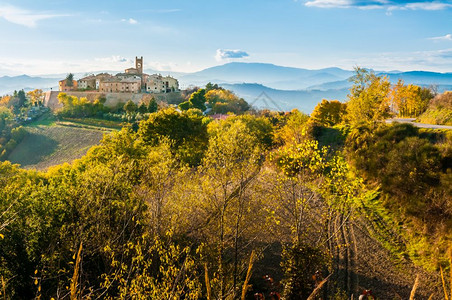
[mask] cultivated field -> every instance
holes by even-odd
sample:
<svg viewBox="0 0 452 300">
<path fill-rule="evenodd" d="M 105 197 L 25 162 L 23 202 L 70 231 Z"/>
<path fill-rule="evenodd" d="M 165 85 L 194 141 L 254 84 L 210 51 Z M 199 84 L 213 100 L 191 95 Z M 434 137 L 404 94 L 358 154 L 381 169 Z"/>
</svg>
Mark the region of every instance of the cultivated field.
<svg viewBox="0 0 452 300">
<path fill-rule="evenodd" d="M 30 134 L 12 151 L 8 158 L 12 163 L 20 164 L 23 168 L 30 169 L 44 170 L 49 167 L 67 162 L 69 163 L 76 159 L 80 158 L 85 155 L 89 148 L 99 143 L 105 133 L 108 133 L 108 131 L 93 128 L 84 128 L 59 124 L 43 124 L 25 127 Z"/>
</svg>

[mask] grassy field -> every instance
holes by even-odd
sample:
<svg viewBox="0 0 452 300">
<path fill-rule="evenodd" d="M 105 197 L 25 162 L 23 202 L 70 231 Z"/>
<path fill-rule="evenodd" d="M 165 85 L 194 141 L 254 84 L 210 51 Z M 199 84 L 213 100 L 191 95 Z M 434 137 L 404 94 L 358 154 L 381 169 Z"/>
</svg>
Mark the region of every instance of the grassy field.
<svg viewBox="0 0 452 300">
<path fill-rule="evenodd" d="M 85 155 L 89 148 L 99 143 L 105 133 L 110 131 L 100 128 L 98 129 L 93 127 L 89 128 L 80 127 L 76 124 L 58 123 L 51 117 L 47 117 L 24 127 L 30 133 L 11 153 L 8 158 L 12 163 L 20 164 L 23 168 L 30 169 L 44 170 L 49 167 L 67 162 L 69 163 Z"/>
</svg>

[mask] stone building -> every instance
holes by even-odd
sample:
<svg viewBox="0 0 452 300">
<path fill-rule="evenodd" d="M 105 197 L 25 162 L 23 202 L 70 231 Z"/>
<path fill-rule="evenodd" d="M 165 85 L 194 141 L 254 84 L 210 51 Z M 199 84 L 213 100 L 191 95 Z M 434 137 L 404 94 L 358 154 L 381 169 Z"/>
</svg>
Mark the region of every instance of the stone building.
<svg viewBox="0 0 452 300">
<path fill-rule="evenodd" d="M 68 91 L 77 89 L 88 90 L 93 90 L 105 93 L 139 93 L 143 92 L 148 93 L 166 93 L 179 90 L 179 84 L 176 78 L 168 76 L 163 76 L 159 74 L 150 75 L 143 73 L 143 57 L 136 57 L 135 62 L 135 67 L 126 69 L 123 73 L 119 73 L 114 76 L 106 73 L 94 74 L 87 76 L 75 82 L 74 87 L 66 87 L 64 82 L 65 80 L 60 81 L 60 91 Z"/>
<path fill-rule="evenodd" d="M 107 79 L 112 78 L 113 76 L 107 73 L 101 73 L 97 75 L 90 75 L 85 77 L 78 80 L 78 89 L 93 90 L 98 90 L 100 86 L 100 82 Z"/>
<path fill-rule="evenodd" d="M 169 76 L 163 77 L 164 76 L 157 74 L 156 74 L 148 76 L 146 82 L 146 91 L 149 93 L 166 93 L 174 91 L 178 91 L 179 89 L 178 81 L 176 79 Z"/>
<path fill-rule="evenodd" d="M 134 77 L 124 78 L 115 77 L 110 78 L 106 79 L 100 82 L 99 88 L 99 92 L 110 93 L 140 93 L 141 89 L 141 78 L 137 76 Z"/>
</svg>

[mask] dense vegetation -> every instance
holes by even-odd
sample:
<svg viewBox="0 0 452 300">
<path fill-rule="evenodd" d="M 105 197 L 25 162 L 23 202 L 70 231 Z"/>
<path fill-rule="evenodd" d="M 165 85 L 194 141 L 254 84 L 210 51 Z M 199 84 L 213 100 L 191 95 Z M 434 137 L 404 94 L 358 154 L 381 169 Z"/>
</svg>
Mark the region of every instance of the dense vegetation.
<svg viewBox="0 0 452 300">
<path fill-rule="evenodd" d="M 217 84 L 208 83 L 205 89 L 200 89 L 195 91 L 188 96 L 188 100 L 179 104 L 179 108 L 182 110 L 187 110 L 193 108 L 199 109 L 205 112 L 207 108 L 210 114 L 224 114 L 229 113 L 240 114 L 249 110 L 250 108 L 249 104 L 242 98 L 240 98 L 230 91 L 218 86 Z"/>
<path fill-rule="evenodd" d="M 338 239 L 359 215 L 376 218 L 381 226 L 387 225 L 399 239 L 386 245 L 395 255 L 407 257 L 428 269 L 449 268 L 446 254 L 452 238 L 451 168 L 452 137 L 449 132 L 421 131 L 409 125 L 387 125 L 382 122 L 389 111 L 390 86 L 380 77 L 359 70 L 347 105 L 326 100 L 319 104 L 311 118 L 296 110 L 289 113 L 264 112 L 231 116 L 224 120 L 213 120 L 197 109 L 199 97 L 207 97 L 214 107 L 230 94 L 220 89 L 199 90 L 191 94 L 187 109 L 180 111 L 170 108 L 151 113 L 135 127 L 129 126 L 105 136 L 100 146 L 93 147 L 86 156 L 70 165 L 57 166 L 45 172 L 25 171 L 5 161 L 0 167 L 0 276 L 3 283 L 2 296 L 18 299 L 42 298 L 173 299 L 253 299 L 253 293 L 262 292 L 267 297 L 279 293 L 287 299 L 305 299 L 323 285 L 322 279 L 333 273 L 322 292 L 326 299 L 347 299 L 356 292 L 342 275 L 348 272 L 339 266 L 342 248 L 349 249 L 352 245 L 343 243 Z M 87 112 L 103 103 L 84 104 Z M 270 253 L 278 258 L 260 264 Z M 268 274 L 282 281 L 279 286 Z"/>
<path fill-rule="evenodd" d="M 429 104 L 426 110 L 419 118 L 420 122 L 432 124 L 447 125 L 452 125 L 452 92 L 450 91 L 441 94 L 436 96 Z"/>
<path fill-rule="evenodd" d="M 13 95 L 6 95 L 0 98 L 0 161 L 5 160 L 8 156 L 27 134 L 26 130 L 21 125 L 24 123 L 37 119 L 44 113 L 48 111 L 48 109 L 42 106 L 43 94 L 42 90 L 37 89 L 26 93 L 22 90 L 13 92 Z"/>
<path fill-rule="evenodd" d="M 125 103 L 119 103 L 114 107 L 109 107 L 104 105 L 107 99 L 101 96 L 93 101 L 89 101 L 86 97 L 77 98 L 79 97 L 69 95 L 65 93 L 60 93 L 58 96 L 58 100 L 64 106 L 58 110 L 57 115 L 61 118 L 95 118 L 123 122 L 132 122 L 144 119 L 148 117 L 150 113 L 156 112 L 158 108 L 158 105 L 156 101 L 153 97 L 147 97 L 137 106 L 131 99 Z"/>
</svg>

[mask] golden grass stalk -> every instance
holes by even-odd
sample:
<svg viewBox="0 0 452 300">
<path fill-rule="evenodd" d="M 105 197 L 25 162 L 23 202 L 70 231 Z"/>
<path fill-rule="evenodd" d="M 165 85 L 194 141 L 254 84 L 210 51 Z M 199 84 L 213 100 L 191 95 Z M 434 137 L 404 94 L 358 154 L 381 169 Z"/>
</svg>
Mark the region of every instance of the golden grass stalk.
<svg viewBox="0 0 452 300">
<path fill-rule="evenodd" d="M 77 300 L 77 296 L 78 292 L 77 286 L 79 275 L 80 265 L 81 259 L 82 243 L 81 241 L 79 249 L 77 253 L 76 262 L 74 267 L 74 271 L 70 286 L 70 293 L 71 291 L 70 299 L 73 300 Z"/>
<path fill-rule="evenodd" d="M 6 285 L 3 275 L 1 278 L 2 285 L 2 289 L 3 299 L 6 300 Z"/>
<path fill-rule="evenodd" d="M 314 300 L 316 296 L 323 286 L 332 275 L 332 273 L 326 277 L 323 281 L 318 284 L 318 285 L 313 291 L 307 299 L 308 300 Z"/>
<path fill-rule="evenodd" d="M 419 284 L 419 274 L 417 274 L 413 287 L 411 291 L 410 298 L 408 299 L 413 300 L 415 299 L 416 290 Z"/>
<path fill-rule="evenodd" d="M 432 300 L 434 295 L 435 294 L 431 294 L 431 295 L 428 299 L 428 300 Z"/>
<path fill-rule="evenodd" d="M 255 252 L 254 249 L 251 253 L 250 260 L 248 266 L 248 268 L 244 284 L 243 284 L 241 296 L 241 300 L 245 300 L 247 289 L 248 291 L 248 284 L 252 274 L 252 269 L 254 261 Z"/>
<path fill-rule="evenodd" d="M 449 300 L 449 299 L 446 287 L 443 271 L 442 267 L 440 265 L 440 269 L 442 282 L 445 298 L 445 300 Z"/>
<path fill-rule="evenodd" d="M 207 263 L 204 264 L 205 272 L 205 281 L 207 293 L 207 300 L 211 300 L 211 288 L 210 281 L 208 273 L 208 268 Z"/>
<path fill-rule="evenodd" d="M 450 279 L 449 277 L 450 283 L 450 290 L 451 288 L 450 295 L 452 299 L 452 245 L 450 245 L 449 250 L 449 261 L 450 275 Z"/>
</svg>

